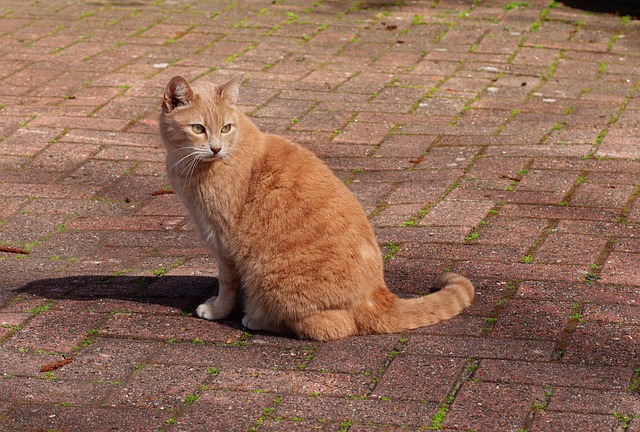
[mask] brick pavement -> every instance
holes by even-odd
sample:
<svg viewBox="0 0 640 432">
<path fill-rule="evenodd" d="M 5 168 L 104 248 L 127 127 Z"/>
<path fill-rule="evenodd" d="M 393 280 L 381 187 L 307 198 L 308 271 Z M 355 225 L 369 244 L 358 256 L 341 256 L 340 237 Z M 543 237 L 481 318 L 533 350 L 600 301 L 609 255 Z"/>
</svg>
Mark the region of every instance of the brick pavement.
<svg viewBox="0 0 640 432">
<path fill-rule="evenodd" d="M 557 431 L 640 431 L 640 25 L 637 5 L 622 2 L 620 11 L 584 8 L 584 2 L 483 0 L 466 1 L 164 0 L 151 1 L 5 0 L 0 4 L 0 247 L 0 429 L 24 431 L 136 430 L 141 431 L 383 431 L 396 430 Z M 219 81 L 242 70 L 245 74 L 241 103 L 263 130 L 281 133 L 311 148 L 349 185 L 368 211 L 386 258 L 387 279 L 394 291 L 409 295 L 427 292 L 434 275 L 449 269 L 468 275 L 478 287 L 474 305 L 454 320 L 405 334 L 364 337 L 323 344 L 243 331 L 238 318 L 211 323 L 193 317 L 194 308 L 215 286 L 216 266 L 201 247 L 174 196 L 160 193 L 167 188 L 156 120 L 164 84 L 174 75 Z"/>
</svg>

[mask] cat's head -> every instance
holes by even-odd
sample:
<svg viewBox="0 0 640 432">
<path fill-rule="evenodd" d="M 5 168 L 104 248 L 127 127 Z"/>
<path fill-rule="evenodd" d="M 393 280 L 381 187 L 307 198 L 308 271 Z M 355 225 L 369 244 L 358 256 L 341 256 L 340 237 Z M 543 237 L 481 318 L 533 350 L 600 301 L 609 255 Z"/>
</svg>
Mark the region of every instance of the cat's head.
<svg viewBox="0 0 640 432">
<path fill-rule="evenodd" d="M 238 139 L 238 112 L 235 107 L 243 75 L 241 74 L 221 85 L 205 82 L 197 82 L 190 84 L 183 77 L 177 76 L 172 78 L 166 86 L 160 119 L 160 131 L 170 157 L 176 161 L 178 171 L 184 170 L 179 165 L 194 167 L 203 161 L 207 162 L 222 160 L 232 152 Z"/>
</svg>

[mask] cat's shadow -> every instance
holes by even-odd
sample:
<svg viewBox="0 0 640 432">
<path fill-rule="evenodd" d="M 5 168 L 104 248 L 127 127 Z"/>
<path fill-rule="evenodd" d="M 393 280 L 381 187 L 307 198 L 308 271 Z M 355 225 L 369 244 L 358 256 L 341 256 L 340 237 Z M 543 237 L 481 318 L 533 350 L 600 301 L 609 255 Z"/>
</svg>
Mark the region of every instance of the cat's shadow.
<svg viewBox="0 0 640 432">
<path fill-rule="evenodd" d="M 218 292 L 218 279 L 210 276 L 173 276 L 151 277 L 126 276 L 83 275 L 58 278 L 39 279 L 31 282 L 13 291 L 19 296 L 26 295 L 44 298 L 52 300 L 68 300 L 93 302 L 108 300 L 116 300 L 120 307 L 124 303 L 132 303 L 132 307 L 126 309 L 146 310 L 145 305 L 154 306 L 159 306 L 167 311 L 196 317 L 195 312 L 197 306 Z M 228 318 L 220 322 L 231 327 L 242 328 L 240 321 L 243 313 L 238 309 Z M 152 311 L 157 309 L 150 307 Z"/>
</svg>

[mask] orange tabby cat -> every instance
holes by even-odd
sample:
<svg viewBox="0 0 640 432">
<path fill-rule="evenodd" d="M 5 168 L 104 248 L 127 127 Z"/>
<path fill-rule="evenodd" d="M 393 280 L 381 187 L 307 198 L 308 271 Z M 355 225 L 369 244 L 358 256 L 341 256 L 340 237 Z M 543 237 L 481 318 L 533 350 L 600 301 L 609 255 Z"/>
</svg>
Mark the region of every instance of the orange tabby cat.
<svg viewBox="0 0 640 432">
<path fill-rule="evenodd" d="M 219 293 L 197 308 L 197 316 L 211 320 L 225 318 L 233 311 L 243 290 L 244 312 L 243 325 L 250 329 L 294 333 L 302 338 L 325 341 L 356 335 L 399 332 L 435 323 L 453 317 L 470 304 L 474 296 L 474 287 L 466 277 L 446 272 L 436 283 L 437 292 L 416 299 L 400 299 L 390 292 L 383 279 L 383 260 L 371 226 L 360 204 L 347 188 L 312 152 L 279 136 L 263 134 L 235 105 L 242 79 L 240 75 L 221 85 L 203 82 L 189 83 L 182 77 L 173 77 L 166 87 L 160 120 L 160 131 L 167 150 L 167 172 L 170 183 L 186 209 L 198 233 L 216 260 L 219 270 Z"/>
</svg>

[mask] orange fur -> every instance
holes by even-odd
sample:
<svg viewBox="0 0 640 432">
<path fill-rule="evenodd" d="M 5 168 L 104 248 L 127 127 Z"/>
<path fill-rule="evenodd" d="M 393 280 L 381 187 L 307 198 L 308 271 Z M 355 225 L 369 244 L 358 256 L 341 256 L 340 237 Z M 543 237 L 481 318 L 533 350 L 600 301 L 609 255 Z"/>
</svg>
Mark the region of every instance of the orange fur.
<svg viewBox="0 0 640 432">
<path fill-rule="evenodd" d="M 383 260 L 371 226 L 360 204 L 347 188 L 313 153 L 282 137 L 264 134 L 235 106 L 241 80 L 241 75 L 219 86 L 209 83 L 190 83 L 176 76 L 167 85 L 160 122 L 160 131 L 167 150 L 167 172 L 171 185 L 187 210 L 200 236 L 215 258 L 219 268 L 219 293 L 197 308 L 197 315 L 210 320 L 227 317 L 237 305 L 240 289 L 244 292 L 244 325 L 251 329 L 294 333 L 300 337 L 317 340 L 333 340 L 355 335 L 398 332 L 438 322 L 454 316 L 471 303 L 475 292 L 471 282 L 462 276 L 451 273 L 443 275 L 438 282 L 440 291 L 415 299 L 400 299 L 390 292 L 383 280 Z"/>
</svg>

